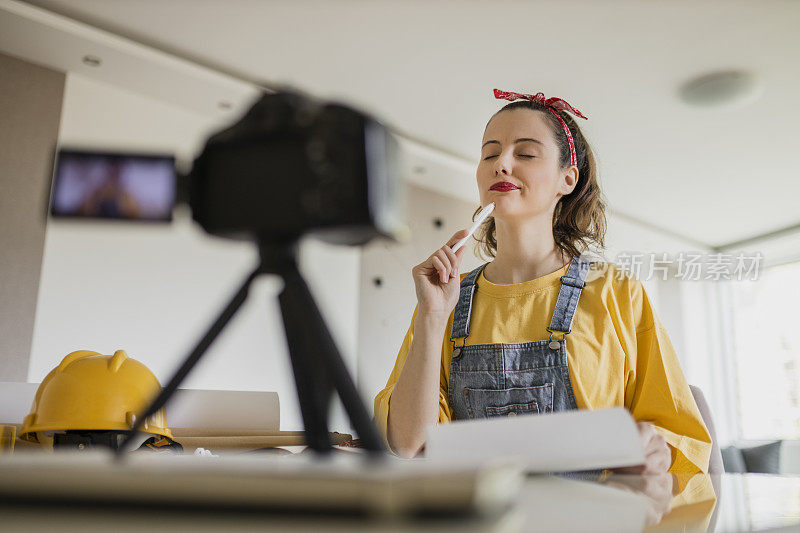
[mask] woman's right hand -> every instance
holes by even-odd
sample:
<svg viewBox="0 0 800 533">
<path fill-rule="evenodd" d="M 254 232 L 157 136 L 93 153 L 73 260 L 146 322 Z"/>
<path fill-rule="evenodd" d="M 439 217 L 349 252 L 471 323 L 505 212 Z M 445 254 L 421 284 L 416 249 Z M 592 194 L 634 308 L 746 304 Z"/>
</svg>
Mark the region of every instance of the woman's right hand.
<svg viewBox="0 0 800 533">
<path fill-rule="evenodd" d="M 468 229 L 457 231 L 444 246 L 437 250 L 423 262 L 412 268 L 412 274 L 415 285 L 418 304 L 418 313 L 437 315 L 448 317 L 457 303 L 460 291 L 460 284 L 459 267 L 466 247 L 462 247 L 454 254 L 451 249 L 456 243 L 468 234 Z"/>
</svg>

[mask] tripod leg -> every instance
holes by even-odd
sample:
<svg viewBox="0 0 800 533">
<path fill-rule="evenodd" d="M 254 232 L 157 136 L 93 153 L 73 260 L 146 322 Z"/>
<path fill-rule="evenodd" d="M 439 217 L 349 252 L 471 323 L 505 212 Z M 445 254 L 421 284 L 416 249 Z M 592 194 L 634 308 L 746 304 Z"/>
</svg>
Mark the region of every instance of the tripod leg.
<svg viewBox="0 0 800 533">
<path fill-rule="evenodd" d="M 307 441 L 313 449 L 330 449 L 330 443 L 327 426 L 327 416 L 330 405 L 331 385 L 335 388 L 356 431 L 367 449 L 374 452 L 385 452 L 385 446 L 363 403 L 311 293 L 297 266 L 294 262 L 283 272 L 285 284 L 284 290 L 279 297 L 291 353 L 299 397 L 306 427 Z"/>
<path fill-rule="evenodd" d="M 128 443 L 142 427 L 145 421 L 165 405 L 189 373 L 246 300 L 252 282 L 262 271 L 260 267 L 250 273 L 229 303 L 207 331 L 180 367 L 160 393 L 140 416 L 138 416 L 126 439 L 118 448 L 116 452 L 119 457 L 127 448 Z"/>
<path fill-rule="evenodd" d="M 297 278 L 287 277 L 279 299 L 295 382 L 306 435 L 306 444 L 316 452 L 327 452 L 331 450 L 328 421 L 332 387 L 316 354 L 321 348 L 309 323 L 312 319 L 297 294 Z"/>
</svg>

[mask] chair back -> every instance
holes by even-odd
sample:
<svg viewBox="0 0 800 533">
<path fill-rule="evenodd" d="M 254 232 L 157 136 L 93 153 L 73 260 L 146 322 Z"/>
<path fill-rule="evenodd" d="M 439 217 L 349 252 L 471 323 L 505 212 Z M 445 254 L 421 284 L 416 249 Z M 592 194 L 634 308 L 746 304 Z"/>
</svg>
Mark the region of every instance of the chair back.
<svg viewBox="0 0 800 533">
<path fill-rule="evenodd" d="M 710 409 L 702 391 L 697 386 L 689 385 L 691 391 L 712 440 L 712 448 L 709 461 L 708 474 L 724 474 L 724 469 L 722 455 L 718 443 L 714 425 Z"/>
</svg>

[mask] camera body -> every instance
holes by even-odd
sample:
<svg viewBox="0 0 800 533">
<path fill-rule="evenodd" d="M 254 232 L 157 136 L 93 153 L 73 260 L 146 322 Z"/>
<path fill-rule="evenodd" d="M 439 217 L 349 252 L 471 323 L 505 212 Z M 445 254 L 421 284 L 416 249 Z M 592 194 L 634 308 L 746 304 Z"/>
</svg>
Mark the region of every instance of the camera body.
<svg viewBox="0 0 800 533">
<path fill-rule="evenodd" d="M 188 197 L 194 219 L 209 233 L 223 237 L 255 240 L 263 243 L 292 241 L 307 233 L 313 233 L 323 240 L 336 244 L 361 245 L 376 236 L 394 237 L 403 227 L 404 202 L 397 141 L 384 125 L 364 114 L 339 104 L 321 104 L 296 92 L 282 91 L 263 95 L 240 120 L 230 127 L 210 137 L 188 176 Z"/>
</svg>

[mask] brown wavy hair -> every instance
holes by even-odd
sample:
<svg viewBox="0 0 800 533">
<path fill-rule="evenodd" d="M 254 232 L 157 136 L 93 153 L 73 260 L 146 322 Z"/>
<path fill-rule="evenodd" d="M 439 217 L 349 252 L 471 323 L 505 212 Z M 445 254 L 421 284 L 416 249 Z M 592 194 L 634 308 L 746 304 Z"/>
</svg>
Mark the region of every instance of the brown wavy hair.
<svg viewBox="0 0 800 533">
<path fill-rule="evenodd" d="M 591 148 L 574 119 L 565 112 L 557 111 L 568 126 L 573 137 L 576 152 L 579 175 L 576 187 L 570 194 L 561 197 L 555 207 L 552 220 L 553 235 L 556 245 L 559 249 L 573 257 L 580 256 L 592 243 L 601 249 L 605 246 L 604 241 L 607 224 L 605 213 L 606 205 L 599 187 L 597 165 Z M 568 140 L 562 126 L 546 106 L 527 100 L 521 100 L 509 103 L 492 116 L 492 118 L 501 112 L 517 109 L 528 109 L 541 112 L 558 146 L 560 168 L 570 167 L 570 152 Z M 475 233 L 473 237 L 477 242 L 475 248 L 478 255 L 494 258 L 497 250 L 496 230 L 494 217 L 490 216 Z M 480 205 L 473 214 L 473 222 L 480 209 Z"/>
</svg>

